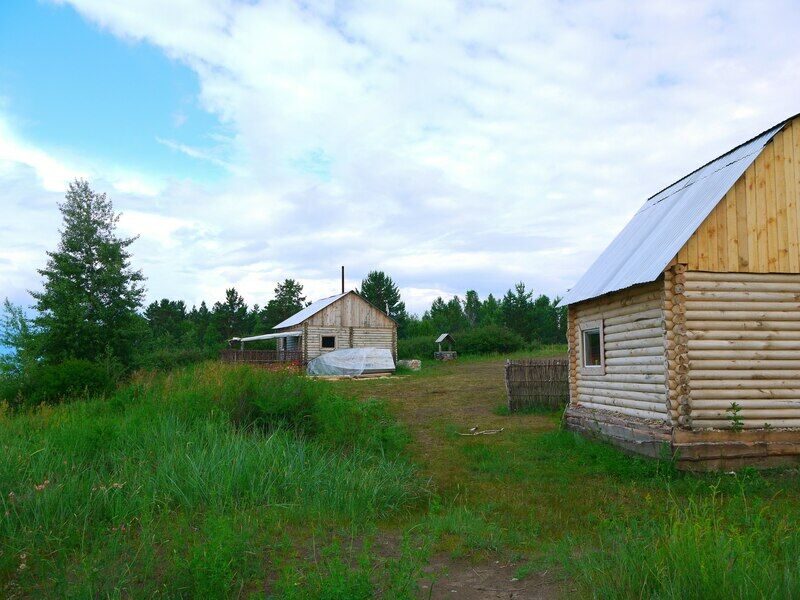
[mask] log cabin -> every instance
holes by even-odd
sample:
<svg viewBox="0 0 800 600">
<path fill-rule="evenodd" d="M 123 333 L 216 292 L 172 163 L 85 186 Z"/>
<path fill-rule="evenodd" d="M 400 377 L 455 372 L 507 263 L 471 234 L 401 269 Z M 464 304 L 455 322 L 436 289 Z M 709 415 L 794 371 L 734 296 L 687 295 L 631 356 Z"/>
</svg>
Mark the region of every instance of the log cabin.
<svg viewBox="0 0 800 600">
<path fill-rule="evenodd" d="M 568 308 L 569 377 L 570 401 L 565 416 L 567 427 L 589 436 L 607 440 L 633 453 L 675 460 L 680 469 L 709 470 L 747 466 L 768 467 L 800 462 L 800 114 L 782 122 L 705 165 L 648 199 L 637 213 L 564 298 Z"/>
<path fill-rule="evenodd" d="M 278 351 L 300 351 L 304 364 L 324 353 L 347 348 L 370 348 L 389 349 L 396 364 L 397 357 L 397 322 L 383 311 L 371 304 L 355 291 L 349 291 L 316 301 L 274 327 L 278 345 Z"/>
</svg>

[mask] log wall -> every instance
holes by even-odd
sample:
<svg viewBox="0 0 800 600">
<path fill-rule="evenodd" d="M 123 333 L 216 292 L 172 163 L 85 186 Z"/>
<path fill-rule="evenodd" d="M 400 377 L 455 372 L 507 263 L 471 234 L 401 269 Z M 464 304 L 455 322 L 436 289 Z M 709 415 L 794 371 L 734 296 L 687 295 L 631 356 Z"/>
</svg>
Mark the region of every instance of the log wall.
<svg viewBox="0 0 800 600">
<path fill-rule="evenodd" d="M 691 411 L 692 429 L 742 427 L 746 429 L 800 427 L 800 274 L 742 274 L 687 271 L 685 275 L 685 301 Z M 732 407 L 734 401 L 740 408 L 737 420 Z"/>
<path fill-rule="evenodd" d="M 570 306 L 568 329 L 570 349 L 570 387 L 571 403 L 589 409 L 613 411 L 620 414 L 647 419 L 669 420 L 665 353 L 666 340 L 664 322 L 664 281 L 660 278 L 655 283 L 638 286 L 600 298 Z M 582 364 L 580 323 L 603 319 L 605 359 L 605 374 L 587 374 L 580 368 Z"/>
<path fill-rule="evenodd" d="M 299 326 L 294 328 L 304 331 L 304 344 L 306 360 L 310 360 L 327 351 L 349 348 L 363 348 L 368 347 L 390 349 L 396 361 L 396 328 L 336 327 L 320 327 L 307 325 L 305 329 Z M 321 349 L 321 336 L 336 336 L 336 347 L 332 349 Z"/>
<path fill-rule="evenodd" d="M 678 253 L 677 260 L 693 270 L 725 272 L 800 273 L 800 118 L 788 124 L 764 149 Z"/>
</svg>

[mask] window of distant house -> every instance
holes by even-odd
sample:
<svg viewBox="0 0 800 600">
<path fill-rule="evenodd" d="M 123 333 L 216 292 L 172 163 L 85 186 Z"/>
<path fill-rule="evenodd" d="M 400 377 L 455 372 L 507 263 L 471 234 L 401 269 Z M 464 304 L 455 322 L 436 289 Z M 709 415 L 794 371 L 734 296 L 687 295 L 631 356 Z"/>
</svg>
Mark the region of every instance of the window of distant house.
<svg viewBox="0 0 800 600">
<path fill-rule="evenodd" d="M 321 347 L 324 349 L 334 349 L 336 345 L 335 342 L 335 336 L 321 336 Z"/>
<path fill-rule="evenodd" d="M 602 321 L 593 321 L 581 324 L 581 342 L 582 370 L 588 374 L 604 374 L 605 370 L 604 351 L 603 344 Z"/>
</svg>

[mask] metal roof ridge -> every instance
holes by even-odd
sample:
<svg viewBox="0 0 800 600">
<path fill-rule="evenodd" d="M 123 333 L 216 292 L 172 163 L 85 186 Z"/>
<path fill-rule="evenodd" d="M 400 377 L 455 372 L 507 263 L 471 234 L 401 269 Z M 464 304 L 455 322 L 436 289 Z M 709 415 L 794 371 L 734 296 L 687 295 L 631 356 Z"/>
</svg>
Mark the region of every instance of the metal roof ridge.
<svg viewBox="0 0 800 600">
<path fill-rule="evenodd" d="M 754 141 L 774 128 L 785 126 L 789 122 L 800 116 L 800 113 L 796 113 L 772 126 L 767 128 L 756 135 L 712 159 L 670 184 L 660 190 L 646 199 L 648 201 L 706 167 L 719 160 L 727 155 L 732 153 L 746 145 Z"/>
</svg>

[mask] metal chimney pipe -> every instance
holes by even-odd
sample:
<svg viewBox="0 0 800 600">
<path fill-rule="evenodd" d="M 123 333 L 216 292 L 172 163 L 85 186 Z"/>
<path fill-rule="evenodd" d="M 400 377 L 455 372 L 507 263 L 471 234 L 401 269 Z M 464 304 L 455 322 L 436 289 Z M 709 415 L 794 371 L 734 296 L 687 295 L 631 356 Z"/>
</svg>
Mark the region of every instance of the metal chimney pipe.
<svg viewBox="0 0 800 600">
<path fill-rule="evenodd" d="M 343 265 L 341 268 L 341 293 L 344 294 L 345 292 L 345 268 Z"/>
</svg>

